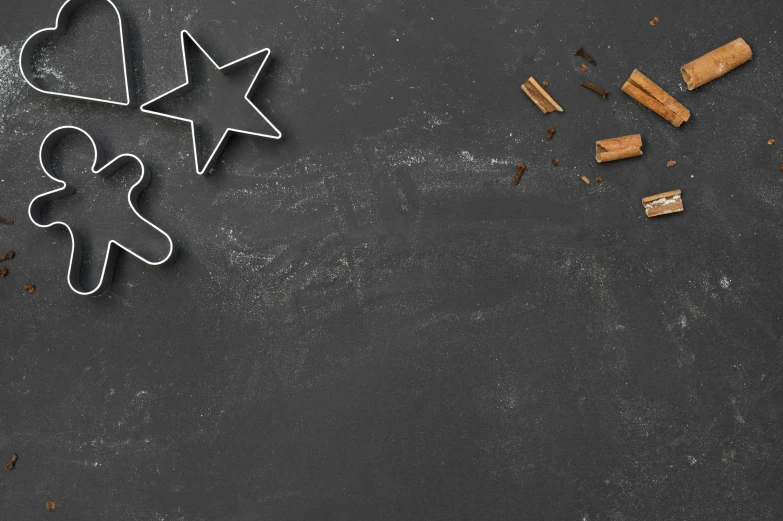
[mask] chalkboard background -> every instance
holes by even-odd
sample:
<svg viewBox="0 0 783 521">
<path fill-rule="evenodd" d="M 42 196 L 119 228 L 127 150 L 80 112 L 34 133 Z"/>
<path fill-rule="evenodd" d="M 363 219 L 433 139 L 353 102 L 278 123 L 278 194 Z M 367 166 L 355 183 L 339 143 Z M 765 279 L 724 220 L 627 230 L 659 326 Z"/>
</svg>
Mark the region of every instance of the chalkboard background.
<svg viewBox="0 0 783 521">
<path fill-rule="evenodd" d="M 160 95 L 185 80 L 178 31 L 188 29 L 220 64 L 270 46 L 272 61 L 254 101 L 285 135 L 283 143 L 238 136 L 208 177 L 196 176 L 188 126 L 131 109 L 45 96 L 27 87 L 18 71 L 17 54 L 28 35 L 54 23 L 58 0 L 5 1 L 0 12 L 0 214 L 16 222 L 0 228 L 0 249 L 17 252 L 0 284 L 0 458 L 20 455 L 16 470 L 0 472 L 0 515 L 3 519 L 132 520 L 775 520 L 783 518 L 783 362 L 781 333 L 783 186 L 783 8 L 779 2 L 502 0 L 289 2 L 117 0 L 130 29 L 130 51 L 139 103 Z M 65 229 L 37 229 L 25 215 L 33 196 L 54 188 L 37 163 L 42 138 L 58 125 L 80 125 L 102 144 L 108 157 L 134 152 L 152 169 L 152 182 L 139 202 L 144 215 L 170 233 L 182 250 L 176 264 L 157 269 L 120 254 L 111 291 L 99 297 L 77 297 L 65 283 L 69 244 Z M 66 218 L 85 233 L 90 249 L 83 266 L 84 285 L 96 280 L 107 239 L 122 236 L 156 257 L 163 246 L 135 227 L 124 206 L 125 189 L 139 174 L 127 169 L 102 182 L 78 172 L 90 158 L 84 140 L 64 141 L 55 162 L 79 192 L 47 209 L 44 219 Z M 99 1 L 78 11 L 64 40 L 43 48 L 37 62 L 41 83 L 96 93 L 117 91 L 116 31 L 110 10 Z M 246 85 L 255 68 L 239 70 L 224 83 L 195 65 L 196 80 L 210 86 L 173 106 L 200 118 L 205 151 L 229 120 L 260 121 L 233 101 L 230 86 Z M 694 92 L 686 91 L 679 66 L 739 36 L 754 50 L 753 62 Z M 618 89 L 637 67 L 693 111 L 693 119 L 677 130 Z M 595 140 L 641 132 L 644 157 L 592 166 Z M 648 221 L 641 197 L 680 188 L 686 212 Z M 548 90 L 566 111 L 543 116 L 518 88 L 531 75 L 551 83 Z M 572 51 L 582 44 L 598 61 L 583 74 Z M 578 85 L 583 79 L 611 89 L 606 101 Z M 517 161 L 529 165 L 518 187 L 511 185 Z"/>
</svg>

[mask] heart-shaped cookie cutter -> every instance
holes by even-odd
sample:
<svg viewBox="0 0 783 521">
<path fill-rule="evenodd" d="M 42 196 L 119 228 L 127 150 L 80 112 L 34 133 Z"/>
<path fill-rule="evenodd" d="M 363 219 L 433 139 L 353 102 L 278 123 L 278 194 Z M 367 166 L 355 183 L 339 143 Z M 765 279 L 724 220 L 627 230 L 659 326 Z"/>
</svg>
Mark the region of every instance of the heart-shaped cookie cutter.
<svg viewBox="0 0 783 521">
<path fill-rule="evenodd" d="M 58 12 L 55 26 L 42 29 L 34 33 L 25 41 L 20 52 L 19 65 L 21 73 L 28 85 L 39 92 L 51 95 L 123 106 L 131 106 L 135 101 L 135 93 L 131 86 L 132 75 L 127 57 L 126 47 L 126 40 L 127 26 L 116 5 L 110 0 L 101 0 L 108 3 L 114 10 L 117 16 L 120 33 L 120 39 L 122 54 L 124 83 L 126 101 L 119 101 L 59 92 L 43 89 L 36 83 L 32 66 L 33 55 L 42 42 L 51 36 L 61 36 L 66 32 L 70 16 L 78 7 L 92 0 L 66 0 Z"/>
<path fill-rule="evenodd" d="M 60 188 L 36 196 L 28 206 L 28 215 L 33 224 L 41 228 L 47 228 L 58 225 L 65 226 L 71 237 L 71 252 L 67 276 L 69 286 L 77 294 L 87 296 L 101 293 L 110 287 L 114 264 L 119 249 L 123 250 L 150 266 L 157 266 L 175 262 L 178 251 L 170 236 L 160 228 L 143 217 L 139 211 L 136 202 L 140 194 L 150 183 L 150 175 L 140 158 L 132 154 L 122 154 L 103 166 L 99 167 L 105 160 L 103 150 L 85 130 L 74 126 L 62 126 L 51 131 L 44 139 L 41 145 L 39 155 L 40 165 L 49 178 L 61 184 Z M 137 217 L 163 235 L 169 243 L 169 251 L 163 259 L 158 261 L 149 260 L 116 240 L 109 241 L 100 279 L 95 289 L 86 292 L 80 285 L 80 263 L 76 257 L 77 252 L 82 253 L 82 241 L 80 235 L 64 222 L 60 221 L 44 224 L 40 222 L 41 210 L 52 201 L 75 193 L 76 189 L 52 174 L 52 153 L 59 142 L 67 135 L 80 133 L 86 136 L 92 144 L 94 152 L 94 160 L 91 169 L 92 173 L 107 178 L 124 166 L 134 161 L 141 167 L 142 173 L 139 180 L 128 190 L 128 203 Z"/>
</svg>

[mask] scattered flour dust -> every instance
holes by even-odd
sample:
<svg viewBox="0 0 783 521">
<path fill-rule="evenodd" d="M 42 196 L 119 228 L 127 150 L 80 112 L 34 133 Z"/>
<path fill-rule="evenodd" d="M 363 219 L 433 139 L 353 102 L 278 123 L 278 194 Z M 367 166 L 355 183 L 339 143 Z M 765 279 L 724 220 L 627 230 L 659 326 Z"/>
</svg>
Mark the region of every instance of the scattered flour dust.
<svg viewBox="0 0 783 521">
<path fill-rule="evenodd" d="M 3 45 L 0 48 L 0 132 L 5 131 L 5 120 L 9 113 L 8 107 L 12 106 L 21 89 L 21 79 L 17 73 L 16 52 Z"/>
<path fill-rule="evenodd" d="M 730 280 L 727 276 L 723 275 L 720 280 L 719 285 L 720 283 L 721 288 L 725 289 L 729 289 L 731 282 L 731 278 Z"/>
</svg>

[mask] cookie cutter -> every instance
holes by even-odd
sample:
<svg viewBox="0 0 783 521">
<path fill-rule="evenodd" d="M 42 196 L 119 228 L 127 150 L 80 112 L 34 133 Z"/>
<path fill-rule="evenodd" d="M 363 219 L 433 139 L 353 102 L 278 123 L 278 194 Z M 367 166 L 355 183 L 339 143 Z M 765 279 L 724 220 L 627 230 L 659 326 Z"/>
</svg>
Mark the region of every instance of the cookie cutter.
<svg viewBox="0 0 783 521">
<path fill-rule="evenodd" d="M 105 161 L 103 150 L 86 130 L 73 126 L 62 126 L 51 131 L 42 142 L 39 154 L 40 165 L 49 178 L 61 184 L 60 188 L 36 196 L 28 205 L 28 215 L 33 224 L 41 228 L 47 228 L 58 225 L 64 226 L 70 234 L 72 246 L 67 276 L 69 286 L 77 294 L 87 296 L 101 293 L 110 286 L 116 257 L 120 248 L 150 266 L 155 266 L 171 263 L 175 260 L 178 250 L 169 235 L 160 228 L 143 217 L 139 211 L 136 201 L 141 192 L 149 185 L 151 177 L 143 162 L 134 154 L 123 154 L 102 166 L 97 166 Z M 135 161 L 141 167 L 142 173 L 139 179 L 128 191 L 128 203 L 137 217 L 163 235 L 169 243 L 169 252 L 161 261 L 152 261 L 135 252 L 130 248 L 113 239 L 109 241 L 100 279 L 95 289 L 86 292 L 82 287 L 79 280 L 80 268 L 80 259 L 75 261 L 77 250 L 80 254 L 82 250 L 82 241 L 80 235 L 64 222 L 60 221 L 44 224 L 40 222 L 41 210 L 52 201 L 74 194 L 77 190 L 52 174 L 52 154 L 56 146 L 66 135 L 79 133 L 85 135 L 93 145 L 94 157 L 91 173 L 107 178 L 124 166 Z"/>
<path fill-rule="evenodd" d="M 257 89 L 261 74 L 271 53 L 270 48 L 265 48 L 226 64 L 220 67 L 187 30 L 182 30 L 181 35 L 181 41 L 186 79 L 185 83 L 141 105 L 140 109 L 143 113 L 160 116 L 179 121 L 190 123 L 193 143 L 194 161 L 198 175 L 203 175 L 212 167 L 227 145 L 227 137 L 231 132 L 276 140 L 282 139 L 282 134 L 275 126 L 258 108 L 250 99 Z M 267 134 L 252 132 L 234 128 L 227 128 L 224 132 L 215 148 L 202 168 L 199 167 L 199 157 L 196 134 L 195 124 L 194 120 L 151 110 L 147 107 L 166 98 L 175 97 L 191 90 L 193 85 L 188 59 L 186 38 L 190 40 L 209 60 L 215 68 L 225 73 L 244 64 L 258 56 L 263 55 L 263 60 L 246 93 L 244 98 L 274 131 L 274 134 Z"/>
<path fill-rule="evenodd" d="M 22 47 L 19 58 L 19 66 L 23 77 L 29 86 L 39 92 L 51 95 L 128 107 L 134 102 L 134 92 L 131 88 L 131 81 L 132 75 L 126 55 L 126 41 L 127 25 L 119 10 L 112 0 L 105 0 L 114 10 L 117 15 L 120 33 L 126 101 L 118 101 L 91 97 L 46 90 L 37 85 L 32 68 L 32 58 L 34 53 L 43 41 L 51 36 L 62 36 L 67 30 L 68 22 L 71 15 L 76 9 L 91 0 L 66 0 L 58 12 L 55 25 L 56 26 L 42 29 L 32 34 L 25 42 Z"/>
</svg>

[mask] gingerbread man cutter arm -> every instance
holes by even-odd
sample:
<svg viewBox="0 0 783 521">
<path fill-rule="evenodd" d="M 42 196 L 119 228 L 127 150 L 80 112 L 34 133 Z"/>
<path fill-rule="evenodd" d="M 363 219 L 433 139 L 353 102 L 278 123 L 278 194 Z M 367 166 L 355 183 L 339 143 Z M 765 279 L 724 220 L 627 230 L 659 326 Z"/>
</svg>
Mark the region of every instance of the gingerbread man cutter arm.
<svg viewBox="0 0 783 521">
<path fill-rule="evenodd" d="M 75 293 L 86 296 L 99 294 L 107 289 L 111 284 L 114 262 L 120 250 L 126 251 L 149 266 L 156 266 L 171 263 L 176 259 L 178 251 L 169 234 L 142 216 L 137 205 L 138 196 L 149 184 L 151 177 L 143 162 L 134 154 L 122 154 L 103 166 L 104 154 L 101 148 L 87 132 L 80 128 L 72 126 L 64 126 L 55 129 L 46 136 L 41 144 L 39 156 L 40 165 L 48 177 L 60 184 L 60 188 L 39 195 L 32 200 L 28 207 L 28 215 L 33 224 L 41 228 L 47 228 L 60 225 L 67 229 L 71 238 L 71 251 L 67 275 L 68 284 Z M 47 224 L 40 223 L 41 210 L 51 201 L 76 193 L 74 188 L 52 174 L 52 153 L 59 142 L 68 134 L 81 133 L 89 139 L 93 147 L 94 159 L 91 169 L 92 173 L 107 178 L 124 166 L 134 162 L 140 166 L 142 173 L 139 179 L 128 191 L 127 200 L 136 216 L 165 237 L 169 246 L 168 253 L 160 260 L 151 260 L 137 253 L 130 248 L 115 240 L 110 240 L 107 245 L 106 253 L 100 279 L 96 287 L 91 290 L 85 290 L 80 283 L 80 263 L 82 248 L 81 236 L 65 222 L 57 221 Z"/>
</svg>

